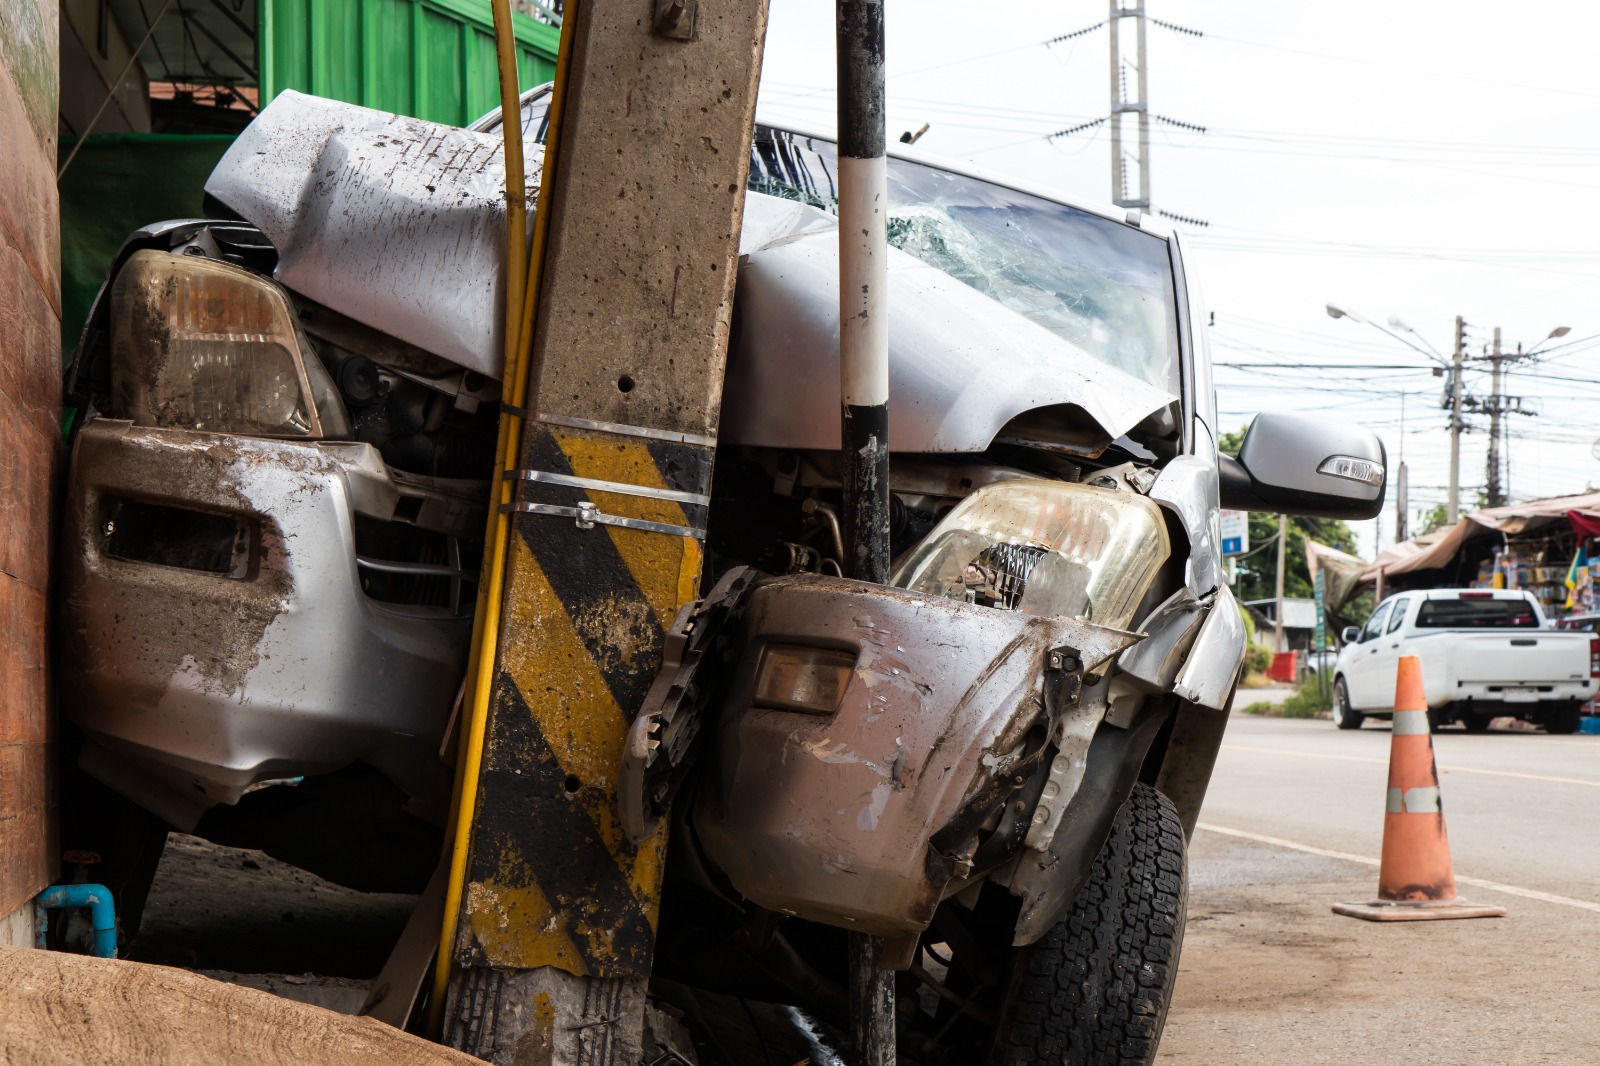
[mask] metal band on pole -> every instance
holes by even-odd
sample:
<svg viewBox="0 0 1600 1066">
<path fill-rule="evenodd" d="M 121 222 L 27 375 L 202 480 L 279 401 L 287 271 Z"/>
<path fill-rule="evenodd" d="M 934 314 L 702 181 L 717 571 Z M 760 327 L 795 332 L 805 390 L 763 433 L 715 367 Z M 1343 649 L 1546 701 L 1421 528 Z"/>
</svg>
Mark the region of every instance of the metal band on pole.
<svg viewBox="0 0 1600 1066">
<path fill-rule="evenodd" d="M 842 431 L 842 508 L 847 574 L 861 580 L 884 583 L 888 580 L 890 527 L 888 421 L 889 382 L 887 295 L 887 203 L 884 0 L 837 0 L 837 83 L 840 273 L 840 371 Z M 891 1066 L 896 1061 L 893 974 L 878 968 L 882 938 L 853 932 L 849 938 L 852 1033 L 856 1066 Z"/>
</svg>

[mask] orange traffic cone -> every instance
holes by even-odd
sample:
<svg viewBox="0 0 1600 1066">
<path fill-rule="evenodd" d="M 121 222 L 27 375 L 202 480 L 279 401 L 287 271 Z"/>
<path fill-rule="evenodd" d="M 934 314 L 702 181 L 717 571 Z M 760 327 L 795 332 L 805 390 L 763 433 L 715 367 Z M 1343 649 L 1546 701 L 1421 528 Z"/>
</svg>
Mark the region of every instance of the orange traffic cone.
<svg viewBox="0 0 1600 1066">
<path fill-rule="evenodd" d="M 1419 662 L 1414 655 L 1399 658 L 1392 732 L 1385 821 L 1377 899 L 1367 903 L 1343 903 L 1332 906 L 1335 913 L 1375 921 L 1401 921 L 1505 916 L 1503 907 L 1471 905 L 1457 897 Z"/>
</svg>

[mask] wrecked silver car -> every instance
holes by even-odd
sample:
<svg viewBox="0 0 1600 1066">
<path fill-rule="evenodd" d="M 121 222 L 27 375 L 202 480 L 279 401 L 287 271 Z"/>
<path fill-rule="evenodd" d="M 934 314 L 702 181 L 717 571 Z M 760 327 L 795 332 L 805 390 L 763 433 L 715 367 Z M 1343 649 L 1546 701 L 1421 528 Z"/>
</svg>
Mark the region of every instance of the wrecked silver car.
<svg viewBox="0 0 1600 1066">
<path fill-rule="evenodd" d="M 673 824 L 656 959 L 664 995 L 683 985 L 801 1007 L 824 1021 L 843 1021 L 843 930 L 884 935 L 883 966 L 902 971 L 901 1049 L 909 1062 L 1149 1062 L 1175 979 L 1184 918 L 1185 840 L 1197 818 L 1244 653 L 1245 630 L 1221 568 L 1218 507 L 1369 518 L 1383 502 L 1384 452 L 1371 433 L 1289 416 L 1262 416 L 1249 432 L 1248 465 L 1221 455 L 1202 313 L 1175 233 L 1152 217 L 1094 206 L 904 150 L 889 159 L 893 587 L 845 581 L 839 524 L 838 267 L 834 147 L 827 137 L 761 124 L 752 147 L 734 320 L 708 525 L 705 597 L 683 608 L 621 770 L 621 824 L 636 835 Z M 175 826 L 265 846 L 334 877 L 342 864 L 278 828 L 295 811 L 385 807 L 395 817 L 436 824 L 448 786 L 448 726 L 462 677 L 497 417 L 498 227 L 502 226 L 497 117 L 459 131 L 289 92 L 262 111 L 207 183 L 223 221 L 170 222 L 136 233 L 114 267 L 67 376 L 76 420 L 62 586 L 64 706 L 83 736 L 82 769 Z M 527 95 L 522 123 L 534 153 L 545 95 Z"/>
</svg>

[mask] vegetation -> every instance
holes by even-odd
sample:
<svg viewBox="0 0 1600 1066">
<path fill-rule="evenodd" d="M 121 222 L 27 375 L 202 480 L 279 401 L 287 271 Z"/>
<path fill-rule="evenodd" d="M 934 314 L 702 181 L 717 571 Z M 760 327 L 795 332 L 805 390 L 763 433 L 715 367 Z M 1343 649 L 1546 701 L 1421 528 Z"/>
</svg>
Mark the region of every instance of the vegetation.
<svg viewBox="0 0 1600 1066">
<path fill-rule="evenodd" d="M 1296 685 L 1296 692 L 1281 704 L 1275 704 L 1265 701 L 1254 702 L 1243 708 L 1243 713 L 1255 715 L 1292 718 L 1313 718 L 1331 710 L 1330 694 L 1323 690 L 1321 679 L 1316 675 L 1308 674 Z"/>
<path fill-rule="evenodd" d="M 1436 531 L 1443 528 L 1447 525 L 1447 507 L 1442 503 L 1436 505 L 1425 514 L 1420 516 L 1416 531 L 1412 536 L 1422 536 Z"/>
<path fill-rule="evenodd" d="M 1271 665 L 1273 653 L 1271 649 L 1257 640 L 1257 632 L 1254 619 L 1249 611 L 1241 603 L 1238 608 L 1246 633 L 1246 647 L 1243 665 L 1242 687 L 1249 688 L 1262 687 L 1270 683 L 1264 673 Z"/>
</svg>

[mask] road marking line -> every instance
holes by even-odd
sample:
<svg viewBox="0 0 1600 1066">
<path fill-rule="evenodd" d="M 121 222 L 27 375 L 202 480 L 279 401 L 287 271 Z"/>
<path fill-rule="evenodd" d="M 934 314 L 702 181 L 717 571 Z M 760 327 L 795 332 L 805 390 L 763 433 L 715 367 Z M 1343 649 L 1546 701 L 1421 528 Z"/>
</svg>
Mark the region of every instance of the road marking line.
<svg viewBox="0 0 1600 1066">
<path fill-rule="evenodd" d="M 1439 765 L 1440 772 L 1469 773 L 1600 788 L 1600 780 L 1580 779 L 1460 766 Z M 1388 759 L 1330 754 L 1326 753 L 1297 751 L 1236 744 L 1224 743 L 1222 748 L 1258 753 L 1297 756 L 1322 759 L 1388 765 Z"/>
<path fill-rule="evenodd" d="M 1284 839 L 1201 822 L 1196 827 L 1206 831 L 1297 851 L 1374 867 L 1380 866 L 1380 860 L 1361 855 L 1321 848 Z M 1544 902 L 1567 906 L 1600 914 L 1600 903 L 1592 902 L 1472 877 L 1456 875 L 1457 883 Z"/>
</svg>

